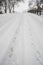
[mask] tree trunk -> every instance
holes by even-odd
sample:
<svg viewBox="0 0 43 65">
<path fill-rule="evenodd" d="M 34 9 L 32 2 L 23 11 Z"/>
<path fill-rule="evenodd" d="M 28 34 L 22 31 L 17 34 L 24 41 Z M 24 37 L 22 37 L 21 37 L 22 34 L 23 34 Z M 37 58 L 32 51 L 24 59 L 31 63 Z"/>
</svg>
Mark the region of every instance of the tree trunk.
<svg viewBox="0 0 43 65">
<path fill-rule="evenodd" d="M 14 3 L 13 5 L 13 14 L 14 12 Z"/>
<path fill-rule="evenodd" d="M 9 5 L 9 13 L 11 13 L 11 9 Z"/>
<path fill-rule="evenodd" d="M 11 5 L 9 1 L 9 13 L 11 13 Z"/>
<path fill-rule="evenodd" d="M 5 13 L 7 13 L 7 3 L 5 1 Z"/>
</svg>

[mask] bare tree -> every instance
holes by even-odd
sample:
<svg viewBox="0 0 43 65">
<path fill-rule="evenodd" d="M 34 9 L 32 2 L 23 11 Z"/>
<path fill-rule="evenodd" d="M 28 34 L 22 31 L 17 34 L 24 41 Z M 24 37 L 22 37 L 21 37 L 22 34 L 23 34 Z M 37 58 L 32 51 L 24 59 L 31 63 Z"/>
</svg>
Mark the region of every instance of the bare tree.
<svg viewBox="0 0 43 65">
<path fill-rule="evenodd" d="M 14 11 L 14 6 L 17 1 L 18 0 L 8 0 L 9 5 L 8 3 L 9 7 L 9 11 L 11 14 L 12 7 L 13 9 L 13 13 Z"/>
<path fill-rule="evenodd" d="M 33 9 L 35 6 L 35 4 L 36 0 L 30 0 L 29 3 L 29 5 L 27 5 L 31 8 L 29 9 Z"/>
<path fill-rule="evenodd" d="M 0 0 L 0 1 L 4 3 L 5 7 L 5 13 L 7 13 L 7 0 Z"/>
<path fill-rule="evenodd" d="M 39 13 L 41 16 L 41 10 L 40 6 L 41 4 L 41 0 L 36 0 L 37 10 L 37 15 Z"/>
<path fill-rule="evenodd" d="M 7 1 L 5 0 L 5 13 L 7 13 Z"/>
<path fill-rule="evenodd" d="M 0 0 L 0 1 L 4 3 L 5 11 L 6 14 L 7 12 L 7 7 L 9 9 L 9 13 L 11 13 L 11 9 L 12 11 L 12 8 L 14 13 L 14 9 L 15 3 L 16 3 L 20 1 L 25 1 L 23 0 Z"/>
<path fill-rule="evenodd" d="M 24 3 L 24 0 L 16 0 L 19 1 L 23 1 Z"/>
<path fill-rule="evenodd" d="M 10 14 L 13 7 L 13 14 L 14 12 L 14 7 L 16 3 L 20 1 L 25 1 L 23 0 L 8 0 L 9 2 L 9 10 Z"/>
</svg>

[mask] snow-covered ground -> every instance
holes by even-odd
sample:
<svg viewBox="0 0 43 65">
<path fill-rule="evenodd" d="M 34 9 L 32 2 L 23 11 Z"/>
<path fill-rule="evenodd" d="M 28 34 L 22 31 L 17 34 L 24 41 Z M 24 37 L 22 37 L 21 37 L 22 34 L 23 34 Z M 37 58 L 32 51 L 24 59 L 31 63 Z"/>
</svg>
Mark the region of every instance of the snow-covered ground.
<svg viewBox="0 0 43 65">
<path fill-rule="evenodd" d="M 28 13 L 15 13 L 13 14 L 9 14 L 5 15 L 7 14 L 0 15 L 0 65 L 43 65 L 43 17 L 38 16 L 34 14 Z"/>
</svg>

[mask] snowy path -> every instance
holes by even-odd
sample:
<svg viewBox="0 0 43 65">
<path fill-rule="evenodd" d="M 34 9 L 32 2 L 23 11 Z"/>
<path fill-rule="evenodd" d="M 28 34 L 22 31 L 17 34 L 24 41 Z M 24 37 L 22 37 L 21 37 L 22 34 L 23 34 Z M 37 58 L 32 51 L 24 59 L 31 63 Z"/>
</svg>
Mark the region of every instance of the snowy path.
<svg viewBox="0 0 43 65">
<path fill-rule="evenodd" d="M 33 14 L 28 13 L 30 14 L 25 13 L 27 14 L 23 13 L 25 14 L 16 14 L 16 16 L 13 15 L 13 17 L 10 22 L 5 25 L 3 26 L 5 27 L 1 27 L 0 30 L 1 30 L 0 35 L 0 44 L 1 42 L 0 46 L 1 44 L 0 49 L 0 57 L 1 55 L 0 61 L 0 63 L 2 58 L 3 60 L 1 65 L 43 65 L 43 61 L 42 63 L 43 59 L 43 51 L 42 53 L 43 49 L 42 51 L 43 47 L 43 22 L 42 20 L 41 22 L 42 18 Z"/>
<path fill-rule="evenodd" d="M 21 14 L 19 16 L 17 13 L 17 16 L 14 16 L 13 19 L 10 20 L 9 23 L 6 24 L 0 28 L 0 57 L 1 55 L 0 60 L 1 62 L 1 58 L 2 59 L 4 54 L 8 47 L 10 43 L 12 38 L 13 38 L 14 33 L 15 35 L 16 30 L 19 25 L 21 21 Z M 18 19 L 18 15 L 19 17 L 20 19 Z M 15 22 L 14 20 L 15 18 Z M 17 17 L 17 18 L 16 19 L 16 17 Z M 2 50 L 2 51 L 1 52 L 1 50 Z"/>
</svg>

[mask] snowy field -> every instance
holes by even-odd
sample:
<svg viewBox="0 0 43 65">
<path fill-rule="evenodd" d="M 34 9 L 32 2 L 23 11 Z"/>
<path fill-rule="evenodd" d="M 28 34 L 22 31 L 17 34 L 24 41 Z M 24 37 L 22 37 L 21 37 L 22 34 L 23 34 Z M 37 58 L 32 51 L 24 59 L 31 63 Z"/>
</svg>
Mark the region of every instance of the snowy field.
<svg viewBox="0 0 43 65">
<path fill-rule="evenodd" d="M 13 14 L 9 14 L 5 15 L 7 14 L 0 15 L 0 65 L 43 65 L 43 17 L 33 14 L 29 13 L 13 13 L 15 14 L 11 13 Z"/>
</svg>

